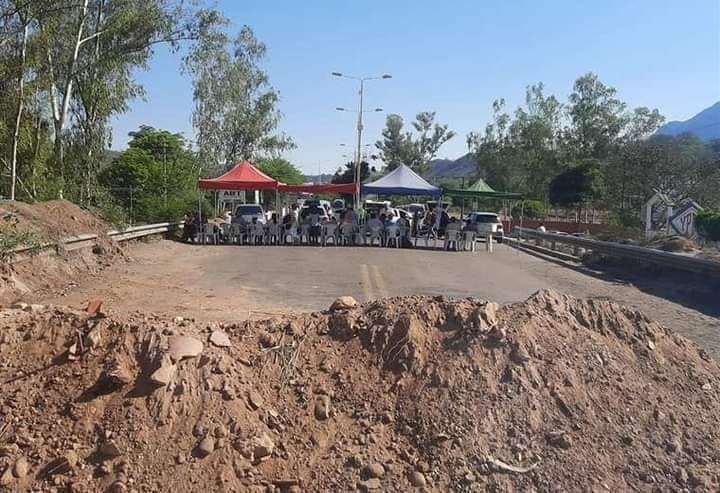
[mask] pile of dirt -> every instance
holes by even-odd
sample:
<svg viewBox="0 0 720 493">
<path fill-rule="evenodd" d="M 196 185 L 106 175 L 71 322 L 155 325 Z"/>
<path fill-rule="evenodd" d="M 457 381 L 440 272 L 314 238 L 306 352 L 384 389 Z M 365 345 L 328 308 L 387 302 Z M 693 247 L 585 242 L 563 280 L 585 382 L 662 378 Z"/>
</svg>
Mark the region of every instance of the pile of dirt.
<svg viewBox="0 0 720 493">
<path fill-rule="evenodd" d="M 7 201 L 0 204 L 0 226 L 19 233 L 31 233 L 36 245 L 54 243 L 66 238 L 86 234 L 94 234 L 98 236 L 95 249 L 80 249 L 73 251 L 62 251 L 61 256 L 49 256 L 44 252 L 38 255 L 32 254 L 12 257 L 10 262 L 0 262 L 0 304 L 13 302 L 34 292 L 51 290 L 59 286 L 66 287 L 73 282 L 79 273 L 88 274 L 96 272 L 112 264 L 116 256 L 121 253 L 116 243 L 107 236 L 107 232 L 115 228 L 95 215 L 66 200 L 53 200 L 31 204 Z"/>
<path fill-rule="evenodd" d="M 59 199 L 30 204 L 14 201 L 8 201 L 0 203 L 0 218 L 6 220 L 12 219 L 17 225 L 18 230 L 33 232 L 46 241 L 56 241 L 68 237 L 83 234 L 95 234 L 103 237 L 108 231 L 114 228 L 110 225 L 92 213 L 66 200 Z"/>
<path fill-rule="evenodd" d="M 123 316 L 93 315 L 65 308 L 24 305 L 0 311 L 0 486 L 21 491 L 405 491 L 627 491 L 716 491 L 720 485 L 720 367 L 696 346 L 635 311 L 604 301 L 576 299 L 544 290 L 521 303 L 503 307 L 483 301 L 422 297 L 392 298 L 360 305 L 350 298 L 340 299 L 326 312 L 230 324 L 201 324 L 179 318 L 168 320 L 139 313 Z"/>
</svg>

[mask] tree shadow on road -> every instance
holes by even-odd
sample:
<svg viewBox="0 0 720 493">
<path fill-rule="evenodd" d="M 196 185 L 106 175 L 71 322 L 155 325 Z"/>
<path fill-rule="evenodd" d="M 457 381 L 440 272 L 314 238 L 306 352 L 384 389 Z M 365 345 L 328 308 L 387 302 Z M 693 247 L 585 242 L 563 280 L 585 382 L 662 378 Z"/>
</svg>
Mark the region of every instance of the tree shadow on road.
<svg viewBox="0 0 720 493">
<path fill-rule="evenodd" d="M 632 286 L 641 291 L 670 301 L 712 317 L 720 318 L 720 279 L 713 278 L 666 268 L 636 263 L 630 264 L 607 259 L 588 265 L 563 260 L 530 250 L 521 249 L 523 252 L 541 259 L 588 276 L 607 282 Z"/>
</svg>

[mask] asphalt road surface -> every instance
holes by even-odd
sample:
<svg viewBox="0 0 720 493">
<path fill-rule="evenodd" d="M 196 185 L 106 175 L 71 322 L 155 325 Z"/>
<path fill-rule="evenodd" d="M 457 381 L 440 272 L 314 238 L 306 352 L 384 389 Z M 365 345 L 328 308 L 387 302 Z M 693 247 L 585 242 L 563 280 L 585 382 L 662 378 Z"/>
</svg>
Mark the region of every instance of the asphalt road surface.
<svg viewBox="0 0 720 493">
<path fill-rule="evenodd" d="M 575 296 L 609 299 L 640 309 L 651 317 L 696 341 L 714 355 L 720 357 L 720 306 L 713 306 L 695 286 L 684 288 L 672 280 L 614 278 L 600 273 L 567 267 L 520 252 L 505 245 L 496 245 L 493 253 L 485 253 L 483 244 L 477 253 L 394 249 L 371 247 L 275 247 L 197 246 L 163 240 L 131 246 L 129 261 L 118 263 L 96 276 L 79 281 L 79 286 L 37 296 L 37 301 L 81 306 L 93 299 L 102 299 L 111 310 L 137 310 L 173 316 L 193 317 L 200 320 L 228 321 L 279 313 L 325 309 L 337 296 L 350 295 L 362 302 L 380 297 L 420 294 L 483 298 L 504 303 L 521 301 L 539 289 L 550 288 Z"/>
</svg>

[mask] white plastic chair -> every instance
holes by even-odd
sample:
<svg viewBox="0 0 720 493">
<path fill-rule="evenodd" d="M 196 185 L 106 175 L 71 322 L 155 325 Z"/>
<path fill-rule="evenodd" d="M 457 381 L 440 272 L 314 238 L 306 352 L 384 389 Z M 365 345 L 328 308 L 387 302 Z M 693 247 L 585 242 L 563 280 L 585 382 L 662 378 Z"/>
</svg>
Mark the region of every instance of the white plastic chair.
<svg viewBox="0 0 720 493">
<path fill-rule="evenodd" d="M 463 236 L 462 245 L 462 249 L 465 251 L 469 250 L 475 253 L 476 249 L 476 233 L 473 231 L 464 231 Z"/>
<path fill-rule="evenodd" d="M 348 245 L 353 244 L 356 236 L 355 227 L 353 224 L 346 223 L 341 226 L 340 231 L 340 245 Z"/>
<path fill-rule="evenodd" d="M 386 228 L 385 235 L 386 233 L 385 244 L 386 247 L 390 247 L 390 243 L 392 242 L 396 248 L 399 248 L 400 246 L 402 236 L 400 227 L 396 225 L 391 225 Z"/>
<path fill-rule="evenodd" d="M 293 222 L 289 229 L 285 229 L 283 235 L 283 242 L 287 244 L 288 243 L 294 245 L 300 243 L 300 237 L 298 233 L 298 226 L 297 222 Z"/>
<path fill-rule="evenodd" d="M 217 244 L 218 240 L 218 236 L 215 230 L 214 224 L 210 223 L 206 223 L 201 226 L 200 239 L 202 244 L 207 244 L 209 240 L 213 244 Z"/>
<path fill-rule="evenodd" d="M 306 223 L 300 226 L 300 241 L 301 245 L 304 241 L 306 244 L 310 244 L 310 228 L 311 228 L 310 224 Z"/>
<path fill-rule="evenodd" d="M 231 226 L 233 226 L 229 223 L 223 223 L 219 226 L 221 227 L 222 235 L 223 242 L 227 244 L 232 242 L 232 230 Z"/>
<path fill-rule="evenodd" d="M 264 243 L 265 235 L 265 229 L 264 225 L 260 223 L 256 223 L 252 230 L 252 243 L 257 245 L 258 244 L 262 245 Z"/>
<path fill-rule="evenodd" d="M 327 240 L 332 239 L 334 245 L 336 246 L 338 241 L 337 238 L 337 224 L 333 223 L 328 223 L 323 225 L 321 238 L 321 242 L 323 246 L 327 246 Z"/>
<path fill-rule="evenodd" d="M 374 226 L 369 228 L 369 237 L 367 238 L 367 242 L 370 246 L 374 246 L 374 240 L 377 239 L 379 244 L 379 246 L 383 246 L 383 228 L 378 226 Z"/>
<path fill-rule="evenodd" d="M 445 234 L 444 247 L 445 250 L 449 250 L 451 243 L 453 247 L 457 252 L 459 249 L 459 243 L 463 235 L 461 231 L 457 230 L 446 230 Z"/>
<path fill-rule="evenodd" d="M 266 235 L 266 239 L 265 243 L 269 245 L 277 245 L 280 240 L 279 229 L 280 231 L 279 225 L 275 223 L 270 223 L 267 228 Z"/>
</svg>

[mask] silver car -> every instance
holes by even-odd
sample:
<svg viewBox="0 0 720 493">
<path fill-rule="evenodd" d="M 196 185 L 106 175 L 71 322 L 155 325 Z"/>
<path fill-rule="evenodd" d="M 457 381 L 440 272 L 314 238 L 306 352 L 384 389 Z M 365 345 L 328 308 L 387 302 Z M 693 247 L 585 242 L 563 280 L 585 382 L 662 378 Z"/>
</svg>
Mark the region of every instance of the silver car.
<svg viewBox="0 0 720 493">
<path fill-rule="evenodd" d="M 267 223 L 265 212 L 262 206 L 258 204 L 242 204 L 237 207 L 233 218 L 233 222 L 237 222 L 239 217 L 241 217 L 244 223 L 251 223 L 254 217 L 256 218 L 258 223 L 265 224 Z"/>
<path fill-rule="evenodd" d="M 483 236 L 491 232 L 493 236 L 499 243 L 502 243 L 504 238 L 504 228 L 498 214 L 487 212 L 470 212 L 464 220 L 469 223 L 469 225 L 474 226 L 479 235 Z"/>
</svg>

